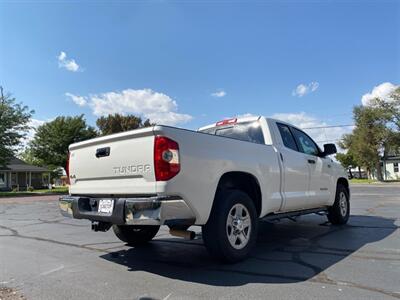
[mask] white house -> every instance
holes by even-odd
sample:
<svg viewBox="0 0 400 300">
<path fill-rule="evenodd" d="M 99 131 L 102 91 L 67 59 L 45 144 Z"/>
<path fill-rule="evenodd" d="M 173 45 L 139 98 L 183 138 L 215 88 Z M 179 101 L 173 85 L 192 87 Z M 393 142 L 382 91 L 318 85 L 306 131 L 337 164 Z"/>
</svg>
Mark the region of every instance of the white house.
<svg viewBox="0 0 400 300">
<path fill-rule="evenodd" d="M 400 178 L 399 165 L 400 167 L 400 156 L 388 156 L 390 157 L 386 157 L 382 162 L 383 166 L 382 165 L 383 179 L 386 180 L 399 180 Z"/>
</svg>

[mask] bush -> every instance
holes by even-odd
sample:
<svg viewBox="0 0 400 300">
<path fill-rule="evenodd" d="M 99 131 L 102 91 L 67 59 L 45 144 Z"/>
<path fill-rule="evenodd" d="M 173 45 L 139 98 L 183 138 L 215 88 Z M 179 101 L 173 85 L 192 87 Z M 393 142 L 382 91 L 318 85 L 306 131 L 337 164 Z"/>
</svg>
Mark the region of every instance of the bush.
<svg viewBox="0 0 400 300">
<path fill-rule="evenodd" d="M 34 191 L 34 188 L 31 186 L 30 185 L 27 189 L 27 191 L 32 192 Z"/>
</svg>

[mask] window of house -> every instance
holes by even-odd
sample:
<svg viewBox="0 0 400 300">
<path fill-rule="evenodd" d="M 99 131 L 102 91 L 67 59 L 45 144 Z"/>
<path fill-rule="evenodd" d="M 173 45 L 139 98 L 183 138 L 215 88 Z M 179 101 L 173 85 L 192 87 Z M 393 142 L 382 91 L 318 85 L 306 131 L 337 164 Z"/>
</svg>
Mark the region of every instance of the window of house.
<svg viewBox="0 0 400 300">
<path fill-rule="evenodd" d="M 393 163 L 394 168 L 394 172 L 396 173 L 399 172 L 399 168 L 398 163 Z"/>
<path fill-rule="evenodd" d="M 0 186 L 5 186 L 6 184 L 6 174 L 4 172 L 0 172 Z"/>
</svg>

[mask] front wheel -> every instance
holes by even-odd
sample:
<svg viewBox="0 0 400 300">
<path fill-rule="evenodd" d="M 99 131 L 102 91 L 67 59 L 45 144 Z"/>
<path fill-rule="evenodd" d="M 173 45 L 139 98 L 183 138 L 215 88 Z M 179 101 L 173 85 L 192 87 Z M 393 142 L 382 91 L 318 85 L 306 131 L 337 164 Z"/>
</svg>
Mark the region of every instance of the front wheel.
<svg viewBox="0 0 400 300">
<path fill-rule="evenodd" d="M 246 193 L 238 190 L 226 190 L 218 193 L 211 214 L 207 223 L 202 229 L 203 239 L 206 247 L 210 254 L 225 262 L 230 263 L 241 261 L 247 257 L 255 244 L 257 236 L 258 221 L 257 214 L 253 201 Z"/>
<path fill-rule="evenodd" d="M 335 201 L 333 205 L 328 209 L 328 214 L 327 216 L 329 221 L 334 225 L 341 225 L 346 224 L 349 218 L 350 212 L 350 206 L 349 193 L 347 189 L 344 185 L 340 184 L 338 184 L 337 188 Z"/>
<path fill-rule="evenodd" d="M 154 226 L 122 225 L 113 225 L 113 230 L 116 236 L 122 241 L 132 246 L 136 246 L 144 244 L 153 239 L 159 230 L 160 226 Z"/>
</svg>

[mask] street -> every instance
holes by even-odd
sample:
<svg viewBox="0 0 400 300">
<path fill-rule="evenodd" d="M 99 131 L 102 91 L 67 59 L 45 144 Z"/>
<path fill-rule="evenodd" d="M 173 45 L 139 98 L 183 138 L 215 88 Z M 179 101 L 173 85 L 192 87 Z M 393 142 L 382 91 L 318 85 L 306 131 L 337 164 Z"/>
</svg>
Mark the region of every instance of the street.
<svg viewBox="0 0 400 300">
<path fill-rule="evenodd" d="M 61 216 L 58 209 L 58 196 L 42 196 L 26 198 L 0 198 L 0 287 L 12 288 L 29 299 L 235 299 L 400 299 L 400 184 L 367 184 L 351 186 L 351 216 L 348 225 L 335 227 L 328 224 L 325 216 L 313 215 L 301 217 L 296 222 L 289 220 L 271 223 L 261 221 L 256 249 L 248 260 L 234 265 L 223 265 L 211 259 L 202 243 L 199 226 L 193 228 L 200 233 L 194 241 L 188 241 L 170 236 L 166 227 L 161 229 L 156 238 L 146 246 L 134 249 L 126 246 L 116 238 L 111 230 L 106 233 L 97 233 L 90 230 L 90 221 L 68 219 Z"/>
</svg>

